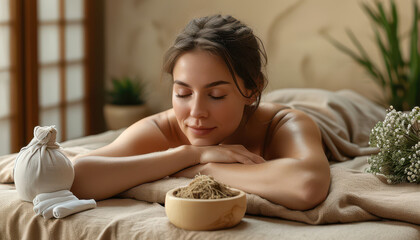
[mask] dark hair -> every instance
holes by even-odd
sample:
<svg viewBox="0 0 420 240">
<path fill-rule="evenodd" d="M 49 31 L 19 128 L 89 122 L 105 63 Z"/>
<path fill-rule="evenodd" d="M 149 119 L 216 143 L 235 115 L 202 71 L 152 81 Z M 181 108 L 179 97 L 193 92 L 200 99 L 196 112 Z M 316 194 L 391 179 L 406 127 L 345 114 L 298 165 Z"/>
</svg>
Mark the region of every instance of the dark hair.
<svg viewBox="0 0 420 240">
<path fill-rule="evenodd" d="M 267 58 L 264 47 L 261 40 L 255 36 L 250 28 L 238 20 L 230 16 L 214 15 L 191 20 L 184 29 L 177 37 L 174 44 L 166 53 L 163 66 L 163 71 L 172 75 L 175 64 L 180 55 L 188 51 L 199 49 L 208 51 L 221 57 L 225 62 L 239 91 L 244 97 L 249 98 L 255 97 L 256 101 L 246 110 L 247 114 L 252 114 L 257 108 L 261 99 L 261 95 L 266 85 L 267 81 L 266 77 L 262 70 L 267 63 Z M 252 90 L 249 96 L 244 94 L 239 87 L 235 74 L 244 80 L 244 85 L 247 90 Z"/>
</svg>

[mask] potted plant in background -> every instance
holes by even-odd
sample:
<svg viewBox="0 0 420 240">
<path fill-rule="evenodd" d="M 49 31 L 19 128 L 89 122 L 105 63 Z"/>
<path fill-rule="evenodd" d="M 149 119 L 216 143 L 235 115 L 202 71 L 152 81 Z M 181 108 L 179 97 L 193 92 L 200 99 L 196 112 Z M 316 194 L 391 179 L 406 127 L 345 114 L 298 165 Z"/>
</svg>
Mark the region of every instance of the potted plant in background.
<svg viewBox="0 0 420 240">
<path fill-rule="evenodd" d="M 105 121 L 109 130 L 115 130 L 127 127 L 139 120 L 149 115 L 149 110 L 145 102 L 144 91 L 144 85 L 138 79 L 134 79 L 127 77 L 119 78 L 112 78 L 112 90 L 107 93 L 110 99 L 109 103 L 104 105 L 104 111 Z"/>
<path fill-rule="evenodd" d="M 373 21 L 374 25 L 375 41 L 380 52 L 385 70 L 381 70 L 376 63 L 372 61 L 358 40 L 350 30 L 346 31 L 349 37 L 358 50 L 358 54 L 329 36 L 325 36 L 333 45 L 356 61 L 359 64 L 366 69 L 371 76 L 384 90 L 387 98 L 387 103 L 393 106 L 395 110 L 404 111 L 410 110 L 415 106 L 420 106 L 420 66 L 418 24 L 420 13 L 419 13 L 417 1 L 413 0 L 413 14 L 412 27 L 410 33 L 410 47 L 409 56 L 404 57 L 401 51 L 400 44 L 403 38 L 399 35 L 398 28 L 398 14 L 395 2 L 390 0 L 390 12 L 386 12 L 381 2 L 376 2 L 374 8 L 367 5 L 367 3 L 363 3 L 362 7 L 368 15 Z"/>
</svg>

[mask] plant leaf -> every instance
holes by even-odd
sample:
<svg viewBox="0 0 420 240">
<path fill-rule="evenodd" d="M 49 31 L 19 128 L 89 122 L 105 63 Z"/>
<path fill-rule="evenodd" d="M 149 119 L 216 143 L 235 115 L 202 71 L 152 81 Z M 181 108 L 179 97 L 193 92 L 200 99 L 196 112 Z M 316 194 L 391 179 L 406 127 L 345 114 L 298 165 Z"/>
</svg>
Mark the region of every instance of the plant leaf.
<svg viewBox="0 0 420 240">
<path fill-rule="evenodd" d="M 111 103 L 119 105 L 133 105 L 145 103 L 142 97 L 142 90 L 140 86 L 140 81 L 137 80 L 133 80 L 129 77 L 124 77 L 120 79 L 114 78 L 112 80 L 113 86 L 113 90 L 109 91 L 109 95 L 111 98 Z"/>
<path fill-rule="evenodd" d="M 375 77 L 375 79 L 382 87 L 386 86 L 386 82 L 382 75 L 376 66 L 370 58 L 361 44 L 355 36 L 351 30 L 346 30 L 347 34 L 362 56 L 358 62 L 366 68 L 371 75 Z"/>
<path fill-rule="evenodd" d="M 393 78 L 392 69 L 390 65 L 390 54 L 387 50 L 383 42 L 377 29 L 374 29 L 376 40 L 377 43 L 379 48 L 382 55 L 383 61 L 385 66 L 387 70 L 388 76 L 388 83 L 391 88 L 391 92 L 394 92 L 394 88 L 393 84 L 394 82 Z"/>
<path fill-rule="evenodd" d="M 420 59 L 418 45 L 418 23 L 419 15 L 417 1 L 413 0 L 414 15 L 411 33 L 410 50 L 410 72 L 408 77 L 408 81 L 410 86 L 408 100 L 411 106 L 412 107 L 420 105 Z"/>
<path fill-rule="evenodd" d="M 404 65 L 401 54 L 398 37 L 398 27 L 395 22 L 391 20 L 393 19 L 388 19 L 385 13 L 383 6 L 379 1 L 377 5 L 380 15 L 380 24 L 377 24 L 380 26 L 384 29 L 387 35 L 387 37 L 390 49 L 391 57 L 391 64 L 393 67 L 395 72 L 397 73 L 399 72 L 398 67 Z M 394 10 L 390 10 L 397 12 L 396 8 Z"/>
<path fill-rule="evenodd" d="M 374 22 L 378 23 L 380 22 L 380 18 L 366 3 L 362 3 L 362 7 L 365 11 L 374 21 Z"/>
</svg>

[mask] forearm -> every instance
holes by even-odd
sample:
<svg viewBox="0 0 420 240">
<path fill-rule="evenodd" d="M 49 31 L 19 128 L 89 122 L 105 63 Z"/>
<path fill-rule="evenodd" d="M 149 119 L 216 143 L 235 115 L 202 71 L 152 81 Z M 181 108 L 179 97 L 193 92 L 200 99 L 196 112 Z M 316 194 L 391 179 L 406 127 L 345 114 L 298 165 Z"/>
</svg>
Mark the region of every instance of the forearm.
<svg viewBox="0 0 420 240">
<path fill-rule="evenodd" d="M 112 157 L 90 156 L 83 157 L 77 160 L 74 166 L 75 172 L 75 178 L 73 183 L 72 190 L 76 196 L 83 198 L 93 198 L 97 200 L 107 198 L 140 184 L 160 179 L 188 167 L 196 164 L 196 160 L 192 157 L 187 157 L 185 152 L 181 146 L 177 148 L 171 149 L 165 151 L 127 157 Z"/>
<path fill-rule="evenodd" d="M 313 207 L 325 199 L 328 192 L 330 178 L 328 166 L 311 167 L 305 166 L 301 161 L 293 159 L 286 158 L 279 160 L 271 161 L 261 164 L 250 165 L 238 164 L 227 164 L 211 163 L 202 169 L 201 173 L 213 176 L 216 179 L 228 185 L 260 196 L 270 201 L 292 209 L 305 210 Z"/>
</svg>

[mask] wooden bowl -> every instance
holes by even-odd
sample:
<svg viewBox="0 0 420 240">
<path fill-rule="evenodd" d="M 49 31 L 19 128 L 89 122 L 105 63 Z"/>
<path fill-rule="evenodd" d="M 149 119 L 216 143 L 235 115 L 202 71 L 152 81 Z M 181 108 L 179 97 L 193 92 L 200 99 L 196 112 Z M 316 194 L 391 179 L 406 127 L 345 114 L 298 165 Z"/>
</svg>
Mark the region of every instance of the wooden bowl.
<svg viewBox="0 0 420 240">
<path fill-rule="evenodd" d="M 170 222 L 180 228 L 188 230 L 214 230 L 232 227 L 239 223 L 245 214 L 246 208 L 246 194 L 240 190 L 232 188 L 231 189 L 239 192 L 239 195 L 233 197 L 220 199 L 192 199 L 175 197 L 174 192 L 180 188 L 176 188 L 167 192 L 165 202 L 165 210 Z"/>
</svg>

